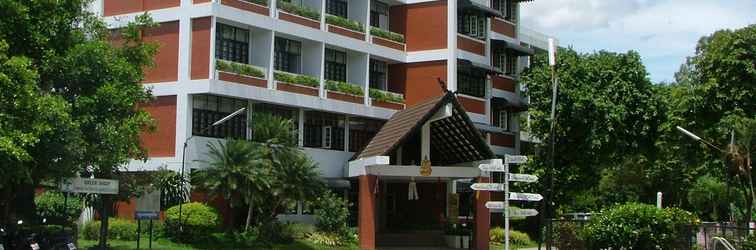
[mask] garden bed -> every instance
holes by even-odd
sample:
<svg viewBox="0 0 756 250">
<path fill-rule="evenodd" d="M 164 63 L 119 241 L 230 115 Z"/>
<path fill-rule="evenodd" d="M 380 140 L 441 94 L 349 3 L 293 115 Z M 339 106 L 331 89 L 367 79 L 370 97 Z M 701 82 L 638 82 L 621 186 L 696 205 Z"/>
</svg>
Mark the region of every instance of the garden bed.
<svg viewBox="0 0 756 250">
<path fill-rule="evenodd" d="M 252 86 L 267 88 L 267 79 L 249 76 L 228 72 L 222 71 L 218 71 L 218 79 L 224 81 L 232 82 Z"/>
<path fill-rule="evenodd" d="M 379 100 L 372 98 L 372 105 L 378 107 L 397 110 L 402 110 L 405 108 L 405 104 Z"/>
<path fill-rule="evenodd" d="M 327 98 L 346 102 L 350 102 L 359 104 L 363 104 L 364 102 L 364 96 L 359 96 L 340 92 L 336 91 L 328 90 L 327 93 Z"/>
<path fill-rule="evenodd" d="M 268 7 L 264 5 L 264 1 L 260 1 L 256 2 L 252 1 L 234 0 L 221 0 L 220 3 L 224 5 L 247 11 L 267 16 L 270 15 L 270 11 Z"/>
</svg>

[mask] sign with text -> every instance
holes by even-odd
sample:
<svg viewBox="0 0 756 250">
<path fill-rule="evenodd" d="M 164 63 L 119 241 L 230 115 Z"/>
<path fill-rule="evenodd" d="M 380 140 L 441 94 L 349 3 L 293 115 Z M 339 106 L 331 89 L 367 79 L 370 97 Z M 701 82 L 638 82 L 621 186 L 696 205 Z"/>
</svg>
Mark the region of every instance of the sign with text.
<svg viewBox="0 0 756 250">
<path fill-rule="evenodd" d="M 83 178 L 70 178 L 63 180 L 60 186 L 61 191 L 65 192 L 78 193 L 86 193 L 109 194 L 118 194 L 119 188 L 119 184 L 118 180 L 105 179 Z"/>
<path fill-rule="evenodd" d="M 508 214 L 512 217 L 528 217 L 535 216 L 539 214 L 537 210 L 533 209 L 524 209 L 510 208 L 510 214 Z M 497 208 L 495 209 L 489 209 L 491 213 L 502 213 L 506 210 Z"/>
<path fill-rule="evenodd" d="M 161 194 L 159 190 L 153 190 L 147 192 L 141 196 L 136 198 L 136 203 L 135 218 L 138 220 L 144 220 L 159 219 L 160 206 Z"/>
<path fill-rule="evenodd" d="M 508 169 L 506 165 L 502 165 L 486 164 L 481 164 L 480 163 L 479 168 L 481 171 L 492 172 L 508 172 Z"/>
<path fill-rule="evenodd" d="M 532 183 L 538 181 L 538 177 L 533 175 L 521 174 L 510 174 L 512 173 L 508 174 L 508 179 L 509 181 L 520 182 Z"/>
<path fill-rule="evenodd" d="M 527 156 L 517 155 L 506 155 L 505 158 L 505 163 L 508 164 L 519 164 L 526 163 L 528 159 Z"/>
<path fill-rule="evenodd" d="M 471 185 L 471 189 L 478 191 L 498 191 L 500 192 L 505 190 L 505 185 L 500 183 L 475 183 Z"/>
<path fill-rule="evenodd" d="M 486 202 L 485 204 L 486 208 L 491 209 L 497 209 L 501 210 L 505 209 L 505 203 L 503 202 L 498 201 L 494 201 L 492 202 Z"/>
<path fill-rule="evenodd" d="M 512 192 L 510 193 L 509 194 L 509 198 L 510 200 L 527 201 L 541 201 L 543 198 L 543 196 L 539 194 L 527 193 L 520 193 Z"/>
</svg>

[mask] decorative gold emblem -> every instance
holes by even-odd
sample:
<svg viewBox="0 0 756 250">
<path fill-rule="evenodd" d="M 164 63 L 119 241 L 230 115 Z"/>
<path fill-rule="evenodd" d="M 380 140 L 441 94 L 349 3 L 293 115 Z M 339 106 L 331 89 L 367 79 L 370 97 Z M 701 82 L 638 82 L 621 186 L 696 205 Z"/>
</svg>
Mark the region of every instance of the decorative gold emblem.
<svg viewBox="0 0 756 250">
<path fill-rule="evenodd" d="M 431 164 L 430 160 L 426 157 L 426 158 L 422 160 L 420 168 L 420 175 L 423 176 L 431 176 L 432 172 Z"/>
</svg>

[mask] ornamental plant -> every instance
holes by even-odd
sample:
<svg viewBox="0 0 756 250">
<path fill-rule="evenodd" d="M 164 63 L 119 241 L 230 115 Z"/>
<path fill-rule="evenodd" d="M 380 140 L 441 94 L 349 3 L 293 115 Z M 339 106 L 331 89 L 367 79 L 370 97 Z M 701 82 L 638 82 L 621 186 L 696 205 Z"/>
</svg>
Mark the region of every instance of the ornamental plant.
<svg viewBox="0 0 756 250">
<path fill-rule="evenodd" d="M 242 75 L 255 77 L 260 78 L 264 78 L 265 76 L 263 70 L 257 67 L 247 64 L 245 64 L 218 59 L 216 62 L 216 70 L 239 74 Z"/>
<path fill-rule="evenodd" d="M 364 27 L 362 23 L 339 16 L 331 15 L 327 15 L 326 18 L 326 23 L 355 31 L 362 32 L 364 32 Z"/>
<path fill-rule="evenodd" d="M 320 81 L 316 78 L 311 76 L 296 74 L 280 71 L 276 71 L 274 74 L 274 80 L 286 83 L 302 85 L 316 88 L 320 86 Z"/>
<path fill-rule="evenodd" d="M 370 32 L 371 35 L 383 38 L 397 42 L 402 43 L 406 42 L 405 41 L 404 35 L 379 28 L 375 27 L 371 27 Z"/>
<path fill-rule="evenodd" d="M 377 89 L 370 88 L 369 90 L 369 94 L 370 98 L 371 98 L 378 101 L 388 102 L 399 103 L 404 103 L 404 97 L 402 94 L 394 93 Z"/>
<path fill-rule="evenodd" d="M 67 201 L 63 194 L 58 192 L 47 191 L 33 198 L 36 205 L 36 212 L 39 217 L 46 218 L 48 222 L 55 224 L 67 224 L 72 222 L 80 215 L 82 208 L 82 203 L 78 196 L 73 195 L 69 195 Z"/>
<path fill-rule="evenodd" d="M 277 2 L 277 8 L 289 13 L 297 15 L 315 20 L 320 20 L 320 13 L 317 11 L 304 6 L 288 2 L 280 1 Z"/>
<path fill-rule="evenodd" d="M 166 212 L 165 228 L 167 236 L 175 240 L 182 242 L 199 242 L 208 238 L 220 225 L 220 217 L 217 211 L 213 208 L 201 203 L 195 202 L 183 204 L 181 217 L 179 221 L 179 206 L 170 207 Z M 179 230 L 183 223 L 183 231 Z"/>
<path fill-rule="evenodd" d="M 330 80 L 326 80 L 326 89 L 329 90 L 359 96 L 363 96 L 364 92 L 362 88 L 358 85 L 344 82 Z"/>
</svg>

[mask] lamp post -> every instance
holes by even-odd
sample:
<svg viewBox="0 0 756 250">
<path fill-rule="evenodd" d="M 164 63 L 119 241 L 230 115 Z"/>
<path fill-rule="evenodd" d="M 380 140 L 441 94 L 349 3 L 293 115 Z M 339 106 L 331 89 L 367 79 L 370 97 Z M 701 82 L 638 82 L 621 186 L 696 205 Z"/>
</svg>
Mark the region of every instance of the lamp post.
<svg viewBox="0 0 756 250">
<path fill-rule="evenodd" d="M 240 108 L 240 109 L 224 117 L 210 125 L 206 127 L 201 129 L 198 133 L 200 134 L 214 127 L 219 125 L 244 112 L 247 108 Z M 182 188 L 186 188 L 184 169 L 185 171 L 185 166 L 186 152 L 188 145 L 188 143 L 194 136 L 193 132 L 192 135 L 186 139 L 183 145 L 183 150 L 181 168 L 181 172 L 180 170 Z M 183 233 L 182 209 L 183 200 L 179 205 L 179 219 L 180 225 L 179 223 L 180 229 Z"/>
</svg>

